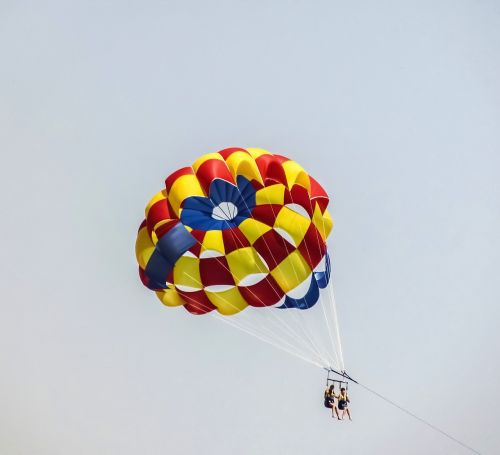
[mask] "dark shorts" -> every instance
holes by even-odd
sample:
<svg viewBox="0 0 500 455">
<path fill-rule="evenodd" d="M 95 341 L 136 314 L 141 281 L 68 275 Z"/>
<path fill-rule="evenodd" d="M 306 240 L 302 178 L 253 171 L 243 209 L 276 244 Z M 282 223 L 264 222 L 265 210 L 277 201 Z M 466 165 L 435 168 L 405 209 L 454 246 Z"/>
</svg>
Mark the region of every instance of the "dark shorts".
<svg viewBox="0 0 500 455">
<path fill-rule="evenodd" d="M 334 404 L 334 400 L 329 398 L 325 398 L 324 403 L 325 407 L 330 408 L 332 408 Z"/>
<path fill-rule="evenodd" d="M 345 400 L 341 400 L 338 402 L 338 406 L 339 410 L 343 410 L 347 408 L 348 406 L 348 402 Z"/>
</svg>

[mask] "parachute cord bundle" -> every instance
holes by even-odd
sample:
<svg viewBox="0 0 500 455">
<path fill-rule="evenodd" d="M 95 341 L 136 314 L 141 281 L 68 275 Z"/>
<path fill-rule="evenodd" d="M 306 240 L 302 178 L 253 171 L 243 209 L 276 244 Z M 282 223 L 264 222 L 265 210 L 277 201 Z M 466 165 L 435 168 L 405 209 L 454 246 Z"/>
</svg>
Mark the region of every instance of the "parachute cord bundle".
<svg viewBox="0 0 500 455">
<path fill-rule="evenodd" d="M 325 321 L 332 344 L 332 348 L 341 371 L 345 371 L 345 367 L 344 362 L 341 342 L 338 317 L 336 303 L 333 290 L 333 281 L 330 276 L 330 279 L 328 283 L 328 287 L 330 295 L 330 300 L 331 308 L 333 319 L 336 342 L 333 341 L 332 332 L 324 306 L 324 302 L 322 300 L 322 307 L 324 311 Z M 324 220 L 322 218 L 323 230 L 325 230 Z M 312 210 L 312 204 L 310 200 L 309 202 Z"/>
</svg>

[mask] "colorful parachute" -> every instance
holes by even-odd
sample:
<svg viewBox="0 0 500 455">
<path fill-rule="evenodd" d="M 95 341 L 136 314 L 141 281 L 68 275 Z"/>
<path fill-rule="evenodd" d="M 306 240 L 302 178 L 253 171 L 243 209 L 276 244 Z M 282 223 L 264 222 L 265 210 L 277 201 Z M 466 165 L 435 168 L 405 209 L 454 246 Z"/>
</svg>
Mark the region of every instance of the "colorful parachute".
<svg viewBox="0 0 500 455">
<path fill-rule="evenodd" d="M 297 163 L 285 157 L 254 148 L 229 148 L 199 157 L 192 166 L 179 169 L 166 178 L 165 187 L 151 199 L 145 210 L 145 218 L 139 228 L 136 244 L 136 252 L 140 277 L 144 285 L 155 292 L 166 306 L 183 306 L 192 314 L 203 314 L 215 310 L 224 315 L 232 315 L 244 310 L 247 306 L 309 309 L 319 299 L 319 290 L 328 284 L 330 271 L 326 240 L 332 228 L 332 220 L 327 210 L 328 196 L 322 187 Z"/>
</svg>

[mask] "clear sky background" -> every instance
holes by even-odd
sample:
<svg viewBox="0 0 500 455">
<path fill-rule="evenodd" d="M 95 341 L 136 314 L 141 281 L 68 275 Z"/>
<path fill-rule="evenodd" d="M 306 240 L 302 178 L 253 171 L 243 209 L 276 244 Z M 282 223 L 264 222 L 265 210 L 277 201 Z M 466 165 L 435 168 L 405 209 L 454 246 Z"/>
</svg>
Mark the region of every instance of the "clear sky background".
<svg viewBox="0 0 500 455">
<path fill-rule="evenodd" d="M 0 266 L 0 453 L 6 455 L 267 454 L 463 454 L 468 453 L 360 388 L 351 387 L 353 423 L 332 421 L 322 403 L 324 372 L 209 318 L 196 318 L 181 310 L 165 308 L 138 281 L 134 251 L 135 234 L 147 200 L 161 188 L 165 175 L 205 153 L 231 146 L 257 146 L 295 158 L 333 194 L 331 210 L 336 223 L 332 238 L 334 280 L 347 368 L 353 376 L 487 454 L 500 453 L 500 332 L 500 188 L 500 5 L 494 1 L 142 1 L 29 2 L 0 0 L 0 234 L 3 244 Z"/>
</svg>

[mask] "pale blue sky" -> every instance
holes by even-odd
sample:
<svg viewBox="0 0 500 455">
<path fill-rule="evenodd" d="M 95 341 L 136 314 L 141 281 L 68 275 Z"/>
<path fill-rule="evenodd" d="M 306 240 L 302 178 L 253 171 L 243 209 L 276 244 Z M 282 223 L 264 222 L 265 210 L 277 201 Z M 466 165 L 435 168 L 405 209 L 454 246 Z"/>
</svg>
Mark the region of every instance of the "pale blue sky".
<svg viewBox="0 0 500 455">
<path fill-rule="evenodd" d="M 353 422 L 332 422 L 322 404 L 324 372 L 214 321 L 163 307 L 138 281 L 134 252 L 135 235 L 146 202 L 172 170 L 191 163 L 198 155 L 229 146 L 259 146 L 297 159 L 333 194 L 333 270 L 346 364 L 352 375 L 487 454 L 500 452 L 499 418 L 500 348 L 499 322 L 500 218 L 500 5 L 492 1 L 329 1 L 29 2 L 0 0 L 0 181 L 3 248 L 0 279 L 0 452 L 7 455 L 258 454 L 466 454 L 463 450 L 360 389 L 352 387 Z"/>
</svg>

